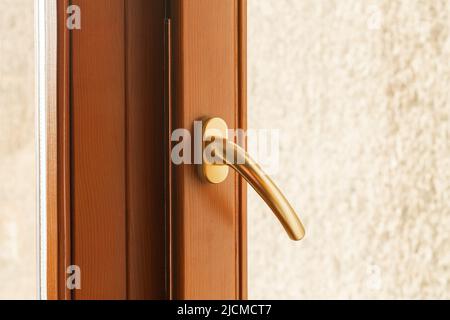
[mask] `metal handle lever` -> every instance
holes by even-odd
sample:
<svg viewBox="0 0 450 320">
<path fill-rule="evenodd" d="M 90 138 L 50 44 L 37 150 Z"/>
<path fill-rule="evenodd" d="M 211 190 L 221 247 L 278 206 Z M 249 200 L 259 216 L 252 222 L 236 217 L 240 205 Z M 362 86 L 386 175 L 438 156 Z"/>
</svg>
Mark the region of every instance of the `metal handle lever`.
<svg viewBox="0 0 450 320">
<path fill-rule="evenodd" d="M 205 121 L 203 128 L 203 139 L 204 143 L 202 173 L 205 179 L 211 183 L 217 184 L 223 182 L 226 178 L 228 174 L 228 167 L 232 168 L 240 174 L 255 190 L 272 210 L 281 223 L 291 239 L 297 241 L 305 237 L 305 230 L 303 225 L 292 207 L 286 198 L 274 182 L 252 158 L 246 151 L 228 139 L 228 129 L 226 124 L 222 119 L 216 118 Z"/>
</svg>

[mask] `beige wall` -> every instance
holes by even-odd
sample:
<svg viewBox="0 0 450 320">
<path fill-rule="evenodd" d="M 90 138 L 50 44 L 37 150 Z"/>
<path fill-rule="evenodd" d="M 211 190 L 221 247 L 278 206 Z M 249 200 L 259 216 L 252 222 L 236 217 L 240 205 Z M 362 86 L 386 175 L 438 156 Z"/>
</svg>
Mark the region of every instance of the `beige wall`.
<svg viewBox="0 0 450 320">
<path fill-rule="evenodd" d="M 307 228 L 307 238 L 299 243 L 291 243 L 270 211 L 254 192 L 250 192 L 249 211 L 249 285 L 251 298 L 297 298 L 450 298 L 450 11 L 450 1 L 386 0 L 249 0 L 249 118 L 251 128 L 282 128 L 281 172 L 275 177 L 301 214 Z"/>
<path fill-rule="evenodd" d="M 33 0 L 0 0 L 0 299 L 13 298 L 30 299 L 36 297 L 36 252 L 35 229 L 36 224 L 35 195 L 34 115 L 35 111 L 34 96 L 34 25 Z"/>
</svg>

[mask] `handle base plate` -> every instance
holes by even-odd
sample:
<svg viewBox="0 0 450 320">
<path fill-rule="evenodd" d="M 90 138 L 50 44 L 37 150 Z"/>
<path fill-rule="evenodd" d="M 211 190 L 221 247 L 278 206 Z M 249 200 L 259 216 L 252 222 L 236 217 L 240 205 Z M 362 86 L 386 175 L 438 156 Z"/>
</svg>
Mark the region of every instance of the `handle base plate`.
<svg viewBox="0 0 450 320">
<path fill-rule="evenodd" d="M 219 118 L 212 118 L 205 121 L 203 125 L 203 151 L 211 141 L 212 137 L 220 137 L 228 140 L 228 127 L 225 121 Z M 203 158 L 203 163 L 200 170 L 201 174 L 205 180 L 213 184 L 219 184 L 225 181 L 229 174 L 229 167 L 226 165 L 208 164 Z"/>
</svg>

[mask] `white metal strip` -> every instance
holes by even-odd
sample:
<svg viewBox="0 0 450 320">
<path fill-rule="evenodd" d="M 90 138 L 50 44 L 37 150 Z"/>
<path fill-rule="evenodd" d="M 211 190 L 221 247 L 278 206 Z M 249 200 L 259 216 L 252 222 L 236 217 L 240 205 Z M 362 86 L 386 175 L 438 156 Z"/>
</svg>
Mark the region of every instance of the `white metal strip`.
<svg viewBox="0 0 450 320">
<path fill-rule="evenodd" d="M 38 224 L 37 236 L 38 250 L 38 285 L 38 299 L 47 300 L 47 161 L 48 157 L 47 148 L 47 126 L 48 104 L 52 102 L 56 101 L 56 97 L 49 97 L 49 81 L 56 81 L 55 67 L 56 47 L 57 36 L 56 33 L 56 0 L 35 0 L 35 16 L 36 34 L 35 38 L 36 50 L 36 71 L 37 114 L 36 118 L 37 134 L 37 184 L 38 188 L 37 192 Z M 56 91 L 53 90 L 51 94 L 56 95 Z"/>
</svg>

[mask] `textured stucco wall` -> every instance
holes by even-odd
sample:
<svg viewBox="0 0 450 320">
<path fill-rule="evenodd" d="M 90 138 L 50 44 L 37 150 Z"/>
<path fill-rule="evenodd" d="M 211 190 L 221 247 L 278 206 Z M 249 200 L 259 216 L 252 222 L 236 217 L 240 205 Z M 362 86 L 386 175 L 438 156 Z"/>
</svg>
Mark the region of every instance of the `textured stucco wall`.
<svg viewBox="0 0 450 320">
<path fill-rule="evenodd" d="M 36 252 L 35 229 L 36 224 L 35 197 L 35 188 L 34 115 L 35 111 L 34 90 L 34 0 L 0 0 L 0 299 L 30 299 L 36 297 Z"/>
<path fill-rule="evenodd" d="M 281 128 L 281 170 L 275 177 L 301 214 L 307 228 L 307 238 L 299 243 L 291 243 L 269 210 L 254 192 L 249 193 L 249 289 L 251 298 L 299 299 L 324 298 L 450 298 L 450 0 L 385 0 L 249 0 L 249 125 L 254 128 Z"/>
</svg>

